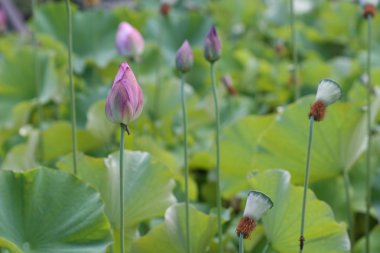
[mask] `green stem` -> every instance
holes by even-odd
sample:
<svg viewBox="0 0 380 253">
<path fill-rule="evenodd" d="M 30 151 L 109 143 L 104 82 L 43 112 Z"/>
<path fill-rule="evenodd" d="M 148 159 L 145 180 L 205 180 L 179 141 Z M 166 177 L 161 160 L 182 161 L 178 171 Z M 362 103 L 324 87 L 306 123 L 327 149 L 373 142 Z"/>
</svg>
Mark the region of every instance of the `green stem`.
<svg viewBox="0 0 380 253">
<path fill-rule="evenodd" d="M 68 65 L 69 77 L 70 89 L 71 107 L 71 111 L 72 117 L 71 121 L 72 135 L 72 142 L 73 162 L 73 166 L 74 174 L 78 173 L 77 172 L 77 153 L 76 120 L 76 115 L 75 94 L 75 90 L 73 82 L 72 58 L 72 18 L 70 2 L 69 0 L 66 0 L 67 23 L 68 29 L 68 35 L 67 39 L 68 47 Z"/>
<path fill-rule="evenodd" d="M 119 198 L 120 212 L 120 253 L 124 253 L 124 172 L 123 167 L 124 147 L 124 134 L 126 130 L 129 135 L 129 131 L 127 126 L 122 123 L 120 125 L 121 128 L 120 131 L 120 158 L 119 156 L 120 162 L 120 173 L 119 171 L 120 176 L 119 180 L 120 180 L 119 184 L 120 200 Z"/>
<path fill-rule="evenodd" d="M 240 233 L 239 238 L 239 253 L 244 253 L 244 248 L 243 239 L 243 235 L 244 234 Z"/>
<path fill-rule="evenodd" d="M 42 130 L 43 114 L 41 98 L 41 94 L 40 75 L 40 68 L 39 61 L 38 46 L 37 35 L 36 37 L 37 32 L 33 30 L 32 36 L 34 51 L 35 80 L 36 86 L 37 107 L 38 123 L 39 136 L 38 153 L 38 157 L 41 163 L 43 162 L 43 141 Z M 32 15 L 35 20 L 35 18 L 37 10 L 37 0 L 32 0 L 32 10 L 33 14 Z"/>
<path fill-rule="evenodd" d="M 290 0 L 290 17 L 291 27 L 292 47 L 292 59 L 293 63 L 292 76 L 292 80 L 294 87 L 295 100 L 299 98 L 300 94 L 297 75 L 298 64 L 297 53 L 297 48 L 296 37 L 295 24 L 294 5 L 293 0 Z"/>
<path fill-rule="evenodd" d="M 185 89 L 185 75 L 183 72 L 181 75 L 181 95 L 182 107 L 184 135 L 184 159 L 185 181 L 185 195 L 186 222 L 186 251 L 187 253 L 191 253 L 190 232 L 190 227 L 189 206 L 189 177 L 188 156 L 188 152 L 187 147 L 188 143 L 187 138 L 187 119 Z"/>
<path fill-rule="evenodd" d="M 350 190 L 349 192 L 350 182 L 348 172 L 346 169 L 343 172 L 344 181 L 344 185 L 346 198 L 346 202 L 347 206 L 346 205 L 347 211 L 347 215 L 349 227 L 350 237 L 351 245 L 353 245 L 354 241 L 354 230 L 353 219 L 351 211 L 352 210 L 351 199 Z"/>
<path fill-rule="evenodd" d="M 371 43 L 372 37 L 371 30 L 372 30 L 371 26 L 372 16 L 368 14 L 367 18 L 368 24 L 368 39 L 367 44 L 368 42 L 367 57 L 367 73 L 368 77 L 367 92 L 367 132 L 368 136 L 367 141 L 366 166 L 366 204 L 365 227 L 366 236 L 365 243 L 365 252 L 368 253 L 370 252 L 370 238 L 369 234 L 370 226 L 370 217 L 371 195 L 371 148 L 371 90 L 372 83 L 371 72 Z"/>
<path fill-rule="evenodd" d="M 217 90 L 215 80 L 215 64 L 211 62 L 211 74 L 212 86 L 214 101 L 215 116 L 216 138 L 216 192 L 217 212 L 218 234 L 218 252 L 220 253 L 223 251 L 222 248 L 222 232 L 221 209 L 221 203 L 220 180 L 220 120 L 218 102 Z"/>
<path fill-rule="evenodd" d="M 310 164 L 311 144 L 312 143 L 313 129 L 314 117 L 310 117 L 309 126 L 309 134 L 307 151 L 306 166 L 305 176 L 304 183 L 303 197 L 302 210 L 301 217 L 300 238 L 300 251 L 298 252 L 302 253 L 304 244 L 304 232 L 305 216 L 306 210 L 307 194 L 309 178 Z"/>
</svg>

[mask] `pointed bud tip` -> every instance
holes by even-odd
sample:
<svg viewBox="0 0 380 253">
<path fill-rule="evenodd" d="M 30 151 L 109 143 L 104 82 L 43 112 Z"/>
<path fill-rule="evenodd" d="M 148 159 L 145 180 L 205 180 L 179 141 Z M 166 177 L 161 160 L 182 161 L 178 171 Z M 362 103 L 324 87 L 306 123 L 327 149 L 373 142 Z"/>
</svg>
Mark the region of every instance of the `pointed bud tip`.
<svg viewBox="0 0 380 253">
<path fill-rule="evenodd" d="M 182 45 L 177 52 L 176 57 L 176 65 L 177 69 L 183 73 L 190 71 L 194 61 L 192 49 L 190 45 L 187 40 L 185 40 Z"/>
<path fill-rule="evenodd" d="M 118 71 L 113 82 L 111 90 L 108 95 L 106 100 L 105 111 L 107 117 L 110 121 L 114 123 L 127 125 L 130 122 L 134 120 L 141 114 L 143 107 L 143 101 L 144 99 L 142 91 L 136 79 L 132 70 L 129 66 L 125 61 L 124 63 L 120 64 Z"/>
<path fill-rule="evenodd" d="M 210 29 L 205 39 L 204 44 L 204 55 L 205 59 L 211 63 L 215 62 L 216 61 L 220 58 L 221 52 L 221 41 L 218 34 L 215 26 L 213 25 Z"/>
</svg>

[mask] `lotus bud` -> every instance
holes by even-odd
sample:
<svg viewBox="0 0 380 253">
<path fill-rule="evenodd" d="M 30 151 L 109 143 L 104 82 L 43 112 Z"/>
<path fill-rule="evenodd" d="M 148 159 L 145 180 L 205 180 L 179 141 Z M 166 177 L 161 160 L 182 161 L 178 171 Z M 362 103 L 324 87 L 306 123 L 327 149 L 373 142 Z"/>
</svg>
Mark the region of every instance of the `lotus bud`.
<svg viewBox="0 0 380 253">
<path fill-rule="evenodd" d="M 121 22 L 118 28 L 116 35 L 116 47 L 120 55 L 135 59 L 139 57 L 142 53 L 144 48 L 144 40 L 140 32 L 128 23 L 126 22 Z"/>
<path fill-rule="evenodd" d="M 224 86 L 227 90 L 228 93 L 232 96 L 236 95 L 237 93 L 237 92 L 234 86 L 233 85 L 232 79 L 230 75 L 224 75 L 221 80 Z"/>
<path fill-rule="evenodd" d="M 363 17 L 366 18 L 370 15 L 370 16 L 374 17 L 376 13 L 376 6 L 378 5 L 379 1 L 380 0 L 359 0 L 361 6 L 362 4 L 363 8 Z"/>
<path fill-rule="evenodd" d="M 221 42 L 217 32 L 215 26 L 212 26 L 207 35 L 204 42 L 204 55 L 205 59 L 211 63 L 212 63 L 216 61 L 220 58 L 221 52 Z"/>
<path fill-rule="evenodd" d="M 340 99 L 342 95 L 342 90 L 338 83 L 328 79 L 322 79 L 319 84 L 317 91 L 316 100 L 311 106 L 309 114 L 309 118 L 313 117 L 315 121 L 319 121 L 323 120 L 327 106 L 333 103 L 334 103 Z"/>
<path fill-rule="evenodd" d="M 184 73 L 188 72 L 191 68 L 193 64 L 193 54 L 192 49 L 190 45 L 187 40 L 186 40 L 177 52 L 176 57 L 176 65 L 177 69 L 183 73 Z"/>
<path fill-rule="evenodd" d="M 2 33 L 6 31 L 7 29 L 7 16 L 5 10 L 2 8 L 0 8 L 0 32 Z"/>
<path fill-rule="evenodd" d="M 114 123 L 121 124 L 125 126 L 130 122 L 134 120 L 141 114 L 143 107 L 143 94 L 141 89 L 128 63 L 124 62 L 119 67 L 118 73 L 115 78 L 110 92 L 106 100 L 105 110 L 107 118 Z"/>
<path fill-rule="evenodd" d="M 251 191 L 248 195 L 244 212 L 242 218 L 241 218 L 236 230 L 237 235 L 239 236 L 242 234 L 244 239 L 248 239 L 256 226 L 256 222 L 271 208 L 273 207 L 273 202 L 268 196 L 263 193 L 255 191 Z"/>
</svg>

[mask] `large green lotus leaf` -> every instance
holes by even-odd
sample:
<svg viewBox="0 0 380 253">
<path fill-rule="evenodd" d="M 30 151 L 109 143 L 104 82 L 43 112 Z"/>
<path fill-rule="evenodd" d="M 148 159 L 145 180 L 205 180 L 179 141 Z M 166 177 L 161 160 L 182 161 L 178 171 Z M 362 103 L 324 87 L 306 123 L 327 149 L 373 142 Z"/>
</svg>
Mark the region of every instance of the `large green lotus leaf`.
<svg viewBox="0 0 380 253">
<path fill-rule="evenodd" d="M 124 155 L 124 169 L 125 181 L 124 194 L 125 216 L 125 223 L 126 231 L 134 231 L 140 222 L 147 220 L 151 218 L 163 215 L 166 209 L 175 202 L 175 198 L 172 193 L 174 186 L 174 182 L 171 178 L 171 171 L 161 163 L 156 161 L 151 155 L 145 152 L 131 151 L 125 150 Z M 111 155 L 105 159 L 89 157 L 82 154 L 78 155 L 78 176 L 95 187 L 100 193 L 105 202 L 105 210 L 114 229 L 118 234 L 119 226 L 119 157 L 118 152 Z M 57 164 L 60 169 L 70 172 L 72 171 L 72 158 L 70 154 Z M 132 241 L 127 241 L 128 245 Z"/>
<path fill-rule="evenodd" d="M 72 8 L 73 45 L 74 59 L 74 69 L 80 72 L 83 71 L 86 62 L 94 62 L 101 67 L 105 67 L 116 55 L 115 42 L 115 35 L 118 24 L 117 19 L 113 16 L 111 12 L 107 12 L 99 8 L 89 10 L 85 12 L 76 11 L 76 9 Z M 64 2 L 56 4 L 51 3 L 41 6 L 38 10 L 35 17 L 35 26 L 37 31 L 41 33 L 48 34 L 67 46 L 67 31 L 66 10 Z"/>
<path fill-rule="evenodd" d="M 158 161 L 164 165 L 171 170 L 173 179 L 177 180 L 181 184 L 181 188 L 184 192 L 185 184 L 184 172 L 180 169 L 183 168 L 183 152 L 181 152 L 181 157 L 176 156 L 172 153 L 160 146 L 153 138 L 146 136 L 140 136 L 134 140 L 133 147 L 134 149 L 144 151 L 150 153 Z M 198 196 L 197 186 L 191 176 L 189 179 L 189 196 L 191 200 L 196 200 Z M 191 168 L 191 164 L 189 164 L 189 168 Z"/>
<path fill-rule="evenodd" d="M 104 252 L 112 240 L 110 226 L 104 211 L 104 205 L 98 192 L 71 175 L 50 169 L 42 168 L 21 173 L 8 171 L 0 171 L 0 247 L 9 248 L 13 253 L 67 253 Z"/>
<path fill-rule="evenodd" d="M 51 161 L 72 152 L 72 137 L 71 126 L 68 122 L 58 121 L 51 124 L 47 129 L 42 132 L 42 137 L 43 157 L 44 161 Z M 91 132 L 83 129 L 77 128 L 77 138 L 78 150 L 83 151 L 87 151 L 99 148 L 101 147 L 101 143 L 95 138 Z"/>
<path fill-rule="evenodd" d="M 249 173 L 253 168 L 254 155 L 256 144 L 260 136 L 270 125 L 274 120 L 274 115 L 269 115 L 267 116 L 248 116 L 237 121 L 232 125 L 223 130 L 223 137 L 221 141 L 221 161 L 222 187 L 223 195 L 227 196 L 227 197 L 247 188 L 248 184 L 246 179 Z"/>
<path fill-rule="evenodd" d="M 23 115 L 28 115 L 36 102 L 45 103 L 51 100 L 55 100 L 60 99 L 62 91 L 62 83 L 58 77 L 58 71 L 55 67 L 55 64 L 53 54 L 40 50 L 36 51 L 30 47 L 25 47 L 18 50 L 8 56 L 0 62 L 0 106 L 4 112 L 14 112 L 12 113 L 0 113 L 0 121 L 10 123 L 11 120 L 18 120 L 20 112 L 16 112 L 14 107 L 20 103 L 24 103 L 19 107 L 23 107 Z M 40 95 L 37 94 L 37 81 L 40 86 L 41 91 Z M 34 67 L 37 63 L 39 67 Z"/>
<path fill-rule="evenodd" d="M 379 242 L 380 234 L 380 225 L 378 225 L 370 231 L 370 248 L 369 252 L 380 252 L 380 240 Z M 365 237 L 362 237 L 355 245 L 353 253 L 362 253 L 366 252 L 365 247 Z"/>
<path fill-rule="evenodd" d="M 325 180 L 317 182 L 310 186 L 315 194 L 317 195 L 319 199 L 327 203 L 333 210 L 337 221 L 346 221 L 348 224 L 348 215 L 351 210 L 348 212 L 347 196 L 346 195 L 344 185 L 344 181 L 343 176 L 338 176 L 338 177 Z M 355 206 L 351 206 L 355 210 L 359 210 Z M 352 169 L 350 172 L 352 173 L 355 169 Z M 350 187 L 350 192 L 352 192 L 352 187 Z M 355 192 L 357 190 L 355 187 Z"/>
<path fill-rule="evenodd" d="M 365 149 L 367 131 L 366 128 L 366 111 L 356 103 L 340 103 L 334 104 L 327 108 L 327 112 L 324 121 L 314 123 L 314 130 L 311 150 L 310 173 L 310 181 L 313 182 L 338 176 L 344 170 L 350 169 L 354 163 Z M 309 121 L 307 117 L 310 106 L 314 100 L 314 97 L 308 96 L 285 108 L 284 112 L 278 115 L 276 122 L 263 135 L 259 142 L 258 147 L 259 151 L 255 157 L 255 167 L 260 169 L 277 168 L 282 168 L 291 172 L 294 182 L 299 183 L 303 182 L 309 127 Z M 380 96 L 376 96 L 373 103 L 372 108 L 373 115 L 377 113 L 380 103 Z"/>
<path fill-rule="evenodd" d="M 282 170 L 267 170 L 256 174 L 251 178 L 250 182 L 253 188 L 267 194 L 272 200 L 274 204 L 273 208 L 263 217 L 263 224 L 265 229 L 265 233 L 270 242 L 272 248 L 278 252 L 298 252 L 299 248 L 299 241 L 303 188 L 291 185 L 289 172 Z M 316 198 L 312 191 L 308 190 L 308 197 L 306 206 L 305 227 L 305 240 L 304 253 L 316 253 L 323 252 L 327 253 L 350 252 L 350 244 L 348 235 L 346 231 L 346 226 L 335 221 L 333 213 L 329 206 Z"/>
<path fill-rule="evenodd" d="M 167 209 L 165 216 L 165 222 L 162 224 L 154 228 L 146 235 L 140 238 L 133 243 L 132 252 L 137 253 L 165 252 L 178 253 L 182 253 L 186 252 L 186 236 L 185 213 L 185 204 L 176 204 Z M 202 253 L 206 251 L 217 229 L 217 225 L 216 218 L 202 213 L 192 206 L 191 205 L 189 214 L 190 218 L 190 227 L 191 235 L 190 233 L 191 247 L 193 252 Z"/>
</svg>

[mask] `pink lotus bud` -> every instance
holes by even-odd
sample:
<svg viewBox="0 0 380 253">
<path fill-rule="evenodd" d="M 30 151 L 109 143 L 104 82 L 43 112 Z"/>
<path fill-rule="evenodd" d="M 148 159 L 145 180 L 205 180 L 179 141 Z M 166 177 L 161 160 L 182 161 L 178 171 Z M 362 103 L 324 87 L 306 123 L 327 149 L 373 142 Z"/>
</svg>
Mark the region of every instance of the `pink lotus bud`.
<svg viewBox="0 0 380 253">
<path fill-rule="evenodd" d="M 107 118 L 114 123 L 122 124 L 126 125 L 130 122 L 134 120 L 141 114 L 143 106 L 143 94 L 141 89 L 128 63 L 124 62 L 119 67 L 118 73 L 115 78 L 110 92 L 107 98 L 106 103 L 105 110 Z"/>
<path fill-rule="evenodd" d="M 190 45 L 187 40 L 186 40 L 177 52 L 176 57 L 176 65 L 177 69 L 183 73 L 184 73 L 188 72 L 191 68 L 193 64 L 193 54 L 192 49 Z"/>
<path fill-rule="evenodd" d="M 130 23 L 125 22 L 121 22 L 118 28 L 116 35 L 116 46 L 119 53 L 123 56 L 131 57 L 132 58 L 136 58 L 143 52 L 144 46 L 144 40 L 139 31 L 129 24 Z"/>
<path fill-rule="evenodd" d="M 7 16 L 5 11 L 3 10 L 5 9 L 0 8 L 0 32 L 5 32 L 7 29 Z"/>
<path fill-rule="evenodd" d="M 221 52 L 221 42 L 217 32 L 215 26 L 212 26 L 207 35 L 204 42 L 204 56 L 208 61 L 212 63 L 216 61 L 220 58 Z"/>
</svg>

